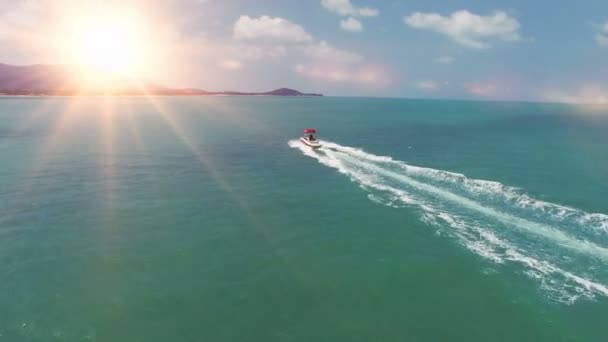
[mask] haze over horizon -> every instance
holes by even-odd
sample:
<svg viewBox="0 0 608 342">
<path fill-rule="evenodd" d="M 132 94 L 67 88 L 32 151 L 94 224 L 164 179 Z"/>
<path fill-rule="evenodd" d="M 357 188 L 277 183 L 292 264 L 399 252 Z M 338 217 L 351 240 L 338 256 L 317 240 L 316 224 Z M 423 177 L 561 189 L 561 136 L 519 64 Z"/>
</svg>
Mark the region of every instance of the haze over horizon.
<svg viewBox="0 0 608 342">
<path fill-rule="evenodd" d="M 0 62 L 15 65 L 40 64 L 74 64 L 110 74 L 119 73 L 173 87 L 191 87 L 216 90 L 232 89 L 251 91 L 265 91 L 283 86 L 335 95 L 480 99 L 608 103 L 608 67 L 605 62 L 608 51 L 608 2 L 591 0 L 577 3 L 562 0 L 530 3 L 519 0 L 473 3 L 469 1 L 411 1 L 327 0 L 299 2 L 294 0 L 265 2 L 200 0 L 166 1 L 69 1 L 31 0 L 18 3 L 0 0 Z"/>
</svg>

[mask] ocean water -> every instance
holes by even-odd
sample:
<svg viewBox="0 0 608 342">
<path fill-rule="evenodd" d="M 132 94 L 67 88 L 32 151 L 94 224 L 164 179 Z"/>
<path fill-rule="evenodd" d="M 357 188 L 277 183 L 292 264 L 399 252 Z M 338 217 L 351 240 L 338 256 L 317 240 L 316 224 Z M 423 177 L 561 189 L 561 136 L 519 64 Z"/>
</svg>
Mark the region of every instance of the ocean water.
<svg viewBox="0 0 608 342">
<path fill-rule="evenodd" d="M 0 106 L 0 341 L 607 341 L 608 330 L 608 108 L 546 104 L 347 98 L 205 97 L 93 98 L 1 98 Z M 304 127 L 317 127 L 324 146 L 315 152 L 296 141 Z"/>
</svg>

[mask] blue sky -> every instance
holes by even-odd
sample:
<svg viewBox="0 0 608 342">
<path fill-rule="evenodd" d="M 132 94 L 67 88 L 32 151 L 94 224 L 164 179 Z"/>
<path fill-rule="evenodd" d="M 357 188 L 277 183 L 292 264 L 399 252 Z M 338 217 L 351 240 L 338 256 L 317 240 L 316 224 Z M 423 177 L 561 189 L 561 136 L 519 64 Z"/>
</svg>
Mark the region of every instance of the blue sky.
<svg viewBox="0 0 608 342">
<path fill-rule="evenodd" d="M 530 1 L 516 0 L 452 1 L 290 0 L 239 1 L 221 0 L 142 1 L 96 1 L 107 6 L 127 6 L 145 18 L 152 37 L 147 44 L 155 44 L 158 58 L 148 77 L 175 86 L 190 86 L 213 90 L 265 90 L 284 86 L 334 95 L 561 101 L 607 102 L 608 96 L 608 1 Z M 17 64 L 38 63 L 62 63 L 61 58 L 52 54 L 53 28 L 60 14 L 82 2 L 62 0 L 16 1 L 0 0 L 0 61 Z"/>
</svg>

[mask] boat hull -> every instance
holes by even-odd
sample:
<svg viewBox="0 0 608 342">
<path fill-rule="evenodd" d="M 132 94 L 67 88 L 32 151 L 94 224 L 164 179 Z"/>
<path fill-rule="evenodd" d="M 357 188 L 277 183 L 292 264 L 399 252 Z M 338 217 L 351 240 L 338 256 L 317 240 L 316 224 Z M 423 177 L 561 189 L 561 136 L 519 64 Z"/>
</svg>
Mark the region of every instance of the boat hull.
<svg viewBox="0 0 608 342">
<path fill-rule="evenodd" d="M 317 148 L 321 147 L 321 144 L 317 141 L 310 141 L 307 139 L 301 136 L 300 141 L 303 143 L 308 146 L 312 148 Z"/>
</svg>

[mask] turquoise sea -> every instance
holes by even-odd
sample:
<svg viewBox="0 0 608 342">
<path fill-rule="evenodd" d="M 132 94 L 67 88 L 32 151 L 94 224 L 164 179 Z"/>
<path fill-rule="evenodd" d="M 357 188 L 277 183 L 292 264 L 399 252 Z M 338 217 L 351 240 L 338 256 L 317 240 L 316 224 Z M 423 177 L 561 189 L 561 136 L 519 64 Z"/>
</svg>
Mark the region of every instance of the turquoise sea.
<svg viewBox="0 0 608 342">
<path fill-rule="evenodd" d="M 350 98 L 207 97 L 93 98 L 1 98 L 0 108 L 0 341 L 533 341 L 608 341 L 608 108 L 547 104 Z M 325 146 L 317 152 L 304 147 L 296 140 L 304 127 L 316 127 Z"/>
</svg>

